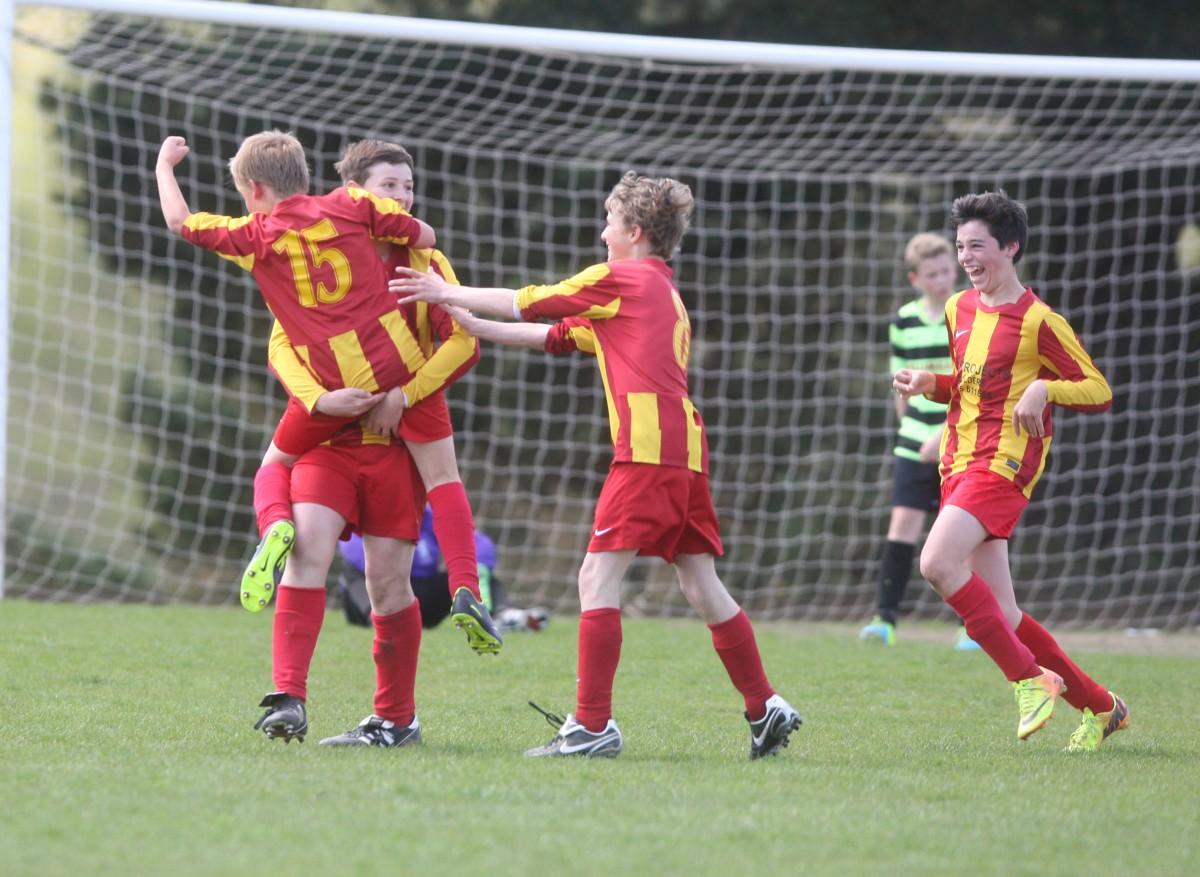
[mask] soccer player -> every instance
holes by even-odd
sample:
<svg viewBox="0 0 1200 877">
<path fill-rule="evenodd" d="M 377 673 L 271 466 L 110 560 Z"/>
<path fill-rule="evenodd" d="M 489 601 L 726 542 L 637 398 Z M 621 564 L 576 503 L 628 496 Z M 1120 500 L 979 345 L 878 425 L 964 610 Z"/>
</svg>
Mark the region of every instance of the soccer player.
<svg viewBox="0 0 1200 877">
<path fill-rule="evenodd" d="M 948 300 L 945 311 L 953 373 L 904 368 L 894 376 L 893 388 L 906 398 L 921 394 L 948 404 L 947 429 L 941 445 L 942 503 L 920 557 L 921 572 L 964 622 L 967 631 L 1012 682 L 1019 712 L 1017 737 L 1024 740 L 1047 723 L 1061 694 L 1082 713 L 1082 722 L 1070 739 L 1070 751 L 1093 751 L 1130 721 L 1124 701 L 1096 682 L 1069 658 L 1052 635 L 1016 604 L 1008 557 L 1008 541 L 1044 468 L 1053 433 L 1051 404 L 1084 411 L 1105 411 L 1111 406 L 1112 391 L 1068 323 L 1021 283 L 1016 268 L 1027 244 L 1028 220 L 1024 206 L 1001 191 L 961 196 L 952 205 L 958 260 L 974 286 Z"/>
<path fill-rule="evenodd" d="M 612 717 L 612 688 L 621 648 L 620 585 L 635 555 L 659 556 L 675 566 L 683 595 L 710 626 L 714 646 L 744 703 L 751 733 L 751 759 L 776 753 L 802 721 L 796 710 L 774 691 L 765 675 L 751 623 L 717 576 L 714 559 L 724 552 L 707 480 L 708 456 L 703 421 L 688 395 L 687 367 L 691 335 L 690 321 L 667 264 L 685 233 L 694 204 L 690 188 L 676 180 L 645 177 L 628 171 L 606 199 L 606 224 L 602 234 L 609 259 L 557 284 L 512 289 L 454 287 L 435 275 L 400 268 L 390 286 L 408 300 L 453 304 L 495 316 L 559 319 L 555 326 L 474 322 L 463 327 L 485 338 L 562 353 L 576 350 L 597 355 L 607 400 L 615 456 L 596 509 L 592 536 L 579 574 L 580 614 L 576 710 L 566 716 L 553 740 L 526 753 L 527 757 L 616 756 L 623 747 L 623 737 Z"/>
<path fill-rule="evenodd" d="M 405 385 L 391 388 L 382 399 L 366 390 L 334 391 L 360 394 L 348 399 L 347 417 L 341 420 L 312 413 L 331 403 L 330 393 L 277 320 L 271 337 L 269 364 L 289 393 L 289 403 L 255 479 L 255 506 L 261 540 L 243 576 L 241 593 L 252 595 L 251 610 L 269 601 L 272 578 L 293 544 L 289 486 L 290 466 L 300 454 L 327 438 L 342 424 L 364 413 L 366 427 L 376 434 L 395 434 L 404 440 L 424 482 L 447 567 L 449 591 L 455 624 L 466 632 L 469 645 L 478 653 L 497 654 L 503 643 L 481 592 L 476 557 L 474 519 L 456 462 L 451 421 L 443 390 L 478 362 L 478 342 L 459 328 L 443 309 L 421 303 L 400 308 L 425 360 Z M 411 210 L 414 198 L 414 164 L 411 156 L 400 144 L 366 139 L 349 145 L 336 166 L 345 186 L 396 200 L 405 210 Z M 436 271 L 453 283 L 458 283 L 450 263 L 440 251 L 415 249 L 382 242 L 377 247 L 388 269 L 401 265 Z"/>
<path fill-rule="evenodd" d="M 329 386 L 402 385 L 424 358 L 387 289 L 385 269 L 375 252 L 373 238 L 423 246 L 434 244 L 433 230 L 409 215 L 395 200 L 379 199 L 360 189 L 338 189 L 325 196 L 309 197 L 307 163 L 302 146 L 289 134 L 273 131 L 247 137 L 230 163 L 233 180 L 251 215 L 239 219 L 189 211 L 173 170 L 189 151 L 182 137 L 167 137 L 160 150 L 156 171 L 164 217 L 172 231 L 253 271 L 265 300 L 294 341 L 305 343 L 314 369 Z M 277 690 L 262 699 L 266 711 L 257 724 L 269 737 L 304 739 L 308 726 L 305 702 L 308 670 L 324 617 L 326 576 L 342 529 L 351 525 L 365 535 L 367 580 L 374 612 L 377 679 L 375 714 L 347 737 L 352 744 L 399 745 L 420 740 L 412 697 L 420 639 L 420 612 L 407 581 L 424 498 L 403 445 L 390 438 L 345 429 L 343 442 L 310 450 L 293 468 L 291 488 L 297 543 L 283 570 L 273 628 L 273 676 Z"/>
<path fill-rule="evenodd" d="M 860 632 L 861 641 L 894 645 L 901 603 L 910 578 L 917 542 L 924 529 L 927 515 L 938 511 L 940 488 L 938 462 L 940 440 L 945 424 L 946 406 L 918 395 L 907 400 L 894 395 L 899 427 L 894 450 L 895 461 L 890 521 L 881 566 L 875 617 Z M 904 253 L 908 281 L 920 296 L 902 306 L 889 330 L 892 375 L 902 368 L 947 372 L 952 368 L 946 345 L 944 304 L 956 289 L 957 267 L 950 243 L 940 234 L 926 232 L 915 235 L 907 242 Z M 961 629 L 954 648 L 961 650 L 979 648 Z"/>
</svg>

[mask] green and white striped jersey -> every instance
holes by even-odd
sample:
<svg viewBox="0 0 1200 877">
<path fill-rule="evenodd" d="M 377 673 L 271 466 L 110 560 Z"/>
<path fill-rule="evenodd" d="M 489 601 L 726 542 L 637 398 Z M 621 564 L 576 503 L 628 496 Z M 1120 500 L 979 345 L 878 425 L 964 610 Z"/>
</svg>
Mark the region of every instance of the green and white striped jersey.
<svg viewBox="0 0 1200 877">
<path fill-rule="evenodd" d="M 891 350 L 890 366 L 892 374 L 902 368 L 920 369 L 945 374 L 952 370 L 944 313 L 931 319 L 927 316 L 922 298 L 918 298 L 901 307 L 889 331 Z M 918 461 L 921 445 L 938 432 L 945 423 L 947 406 L 918 395 L 910 398 L 900 424 L 894 453 L 898 456 Z"/>
</svg>

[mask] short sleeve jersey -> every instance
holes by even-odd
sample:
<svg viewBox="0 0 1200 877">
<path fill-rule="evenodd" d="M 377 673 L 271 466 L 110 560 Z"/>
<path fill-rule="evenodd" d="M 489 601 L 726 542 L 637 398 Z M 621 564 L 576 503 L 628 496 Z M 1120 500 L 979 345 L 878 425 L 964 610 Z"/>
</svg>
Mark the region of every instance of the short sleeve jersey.
<svg viewBox="0 0 1200 877">
<path fill-rule="evenodd" d="M 517 292 L 516 305 L 525 320 L 542 318 L 560 321 L 547 336 L 545 348 L 554 354 L 578 350 L 596 355 L 606 397 L 615 461 L 678 467 L 708 473 L 708 452 L 703 420 L 689 397 L 687 368 L 692 331 L 686 310 L 674 284 L 671 268 L 659 258 L 602 262 L 556 284 L 526 287 Z"/>
<path fill-rule="evenodd" d="M 395 201 L 374 196 L 358 188 L 339 188 L 323 196 L 295 195 L 280 201 L 270 213 L 235 218 L 204 213 L 192 214 L 185 222 L 182 236 L 198 246 L 213 251 L 253 274 L 264 300 L 295 346 L 298 355 L 326 389 L 355 387 L 371 391 L 406 384 L 426 360 L 419 344 L 387 288 L 388 273 L 375 248 L 376 239 L 404 247 L 419 235 L 419 224 Z"/>
</svg>

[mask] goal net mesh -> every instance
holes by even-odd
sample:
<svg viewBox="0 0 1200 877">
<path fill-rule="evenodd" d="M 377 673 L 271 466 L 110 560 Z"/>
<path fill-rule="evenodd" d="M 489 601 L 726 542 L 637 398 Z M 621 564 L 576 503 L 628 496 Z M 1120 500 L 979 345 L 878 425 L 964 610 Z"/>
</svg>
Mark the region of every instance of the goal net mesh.
<svg viewBox="0 0 1200 877">
<path fill-rule="evenodd" d="M 234 583 L 255 541 L 251 479 L 285 400 L 264 364 L 270 320 L 247 273 L 172 238 L 159 213 L 152 166 L 163 136 L 182 134 L 193 148 L 178 176 L 193 209 L 242 213 L 224 164 L 243 136 L 274 126 L 296 132 L 309 151 L 317 191 L 337 185 L 332 165 L 346 142 L 370 136 L 401 141 L 417 159 L 417 215 L 431 223 L 463 282 L 490 287 L 554 281 L 602 259 L 603 197 L 624 170 L 679 177 L 693 186 L 698 208 L 674 270 L 693 323 L 691 392 L 709 427 L 714 495 L 727 551 L 718 570 L 755 618 L 861 619 L 871 614 L 889 510 L 895 416 L 889 390 L 887 326 L 911 295 L 901 258 L 905 240 L 918 231 L 950 232 L 947 206 L 959 194 L 1002 186 L 1030 208 L 1031 238 L 1021 277 L 1071 322 L 1115 389 L 1110 413 L 1081 415 L 1059 410 L 1049 467 L 1011 547 L 1018 596 L 1029 610 L 1059 624 L 1182 628 L 1200 623 L 1197 575 L 1200 538 L 1200 310 L 1194 300 L 1200 268 L 1200 87 L 1194 82 L 1102 81 L 1016 76 L 775 69 L 753 63 L 713 64 L 496 48 L 35 8 L 17 12 L 14 57 L 11 343 L 8 395 L 6 594 L 44 599 L 236 602 Z M 517 603 L 576 608 L 575 578 L 610 455 L 604 398 L 594 361 L 485 345 L 482 362 L 449 393 L 460 464 L 479 526 L 499 544 L 498 574 Z M 687 609 L 667 565 L 639 560 L 626 587 L 627 611 L 674 615 Z M 950 617 L 914 569 L 908 603 L 923 617 Z"/>
</svg>

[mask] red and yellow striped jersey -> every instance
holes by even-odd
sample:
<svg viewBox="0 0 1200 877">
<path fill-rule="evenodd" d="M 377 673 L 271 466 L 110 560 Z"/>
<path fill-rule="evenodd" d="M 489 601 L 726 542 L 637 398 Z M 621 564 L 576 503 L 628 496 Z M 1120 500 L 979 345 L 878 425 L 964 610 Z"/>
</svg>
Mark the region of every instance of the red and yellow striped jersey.
<svg viewBox="0 0 1200 877">
<path fill-rule="evenodd" d="M 558 284 L 526 287 L 517 292 L 516 304 L 524 319 L 548 318 L 560 320 L 547 335 L 545 350 L 558 354 L 577 350 L 596 355 L 606 396 L 615 461 L 678 467 L 708 473 L 708 450 L 703 420 L 688 396 L 687 364 L 690 351 L 691 329 L 686 309 L 673 282 L 672 268 L 658 258 L 601 262 Z"/>
<path fill-rule="evenodd" d="M 371 391 L 405 385 L 425 363 L 425 355 L 387 288 L 388 271 L 375 248 L 375 241 L 387 241 L 402 248 L 419 234 L 419 224 L 394 200 L 376 197 L 359 188 L 340 188 L 322 196 L 296 195 L 280 201 L 270 213 L 235 218 L 204 213 L 193 214 L 186 220 L 182 234 L 190 242 L 230 260 L 254 275 L 264 300 L 313 374 L 325 388 L 357 387 Z"/>
<path fill-rule="evenodd" d="M 411 407 L 451 385 L 479 361 L 478 340 L 466 334 L 442 307 L 421 302 L 400 305 L 400 310 L 426 361 L 402 387 Z M 311 412 L 317 401 L 328 389 L 315 375 L 313 369 L 293 344 L 280 322 L 275 320 L 268 352 L 269 365 L 289 394 L 300 402 Z M 388 275 L 399 265 L 421 271 L 434 270 L 449 282 L 457 285 L 458 280 L 448 259 L 438 250 L 415 250 L 405 247 L 393 246 L 384 262 Z"/>
<path fill-rule="evenodd" d="M 982 303 L 978 292 L 973 287 L 948 299 L 945 313 L 954 370 L 948 399 L 937 399 L 949 403 L 946 431 L 942 440 L 941 478 L 969 470 L 988 470 L 1011 481 L 1028 497 L 1043 472 L 1053 433 L 1050 403 L 1043 413 L 1045 436 L 1016 435 L 1012 422 L 1013 409 L 1029 385 L 1039 379 L 1047 382 L 1048 402 L 1083 411 L 1103 411 L 1111 407 L 1112 391 L 1067 322 L 1027 288 L 1018 301 L 992 308 Z"/>
</svg>

